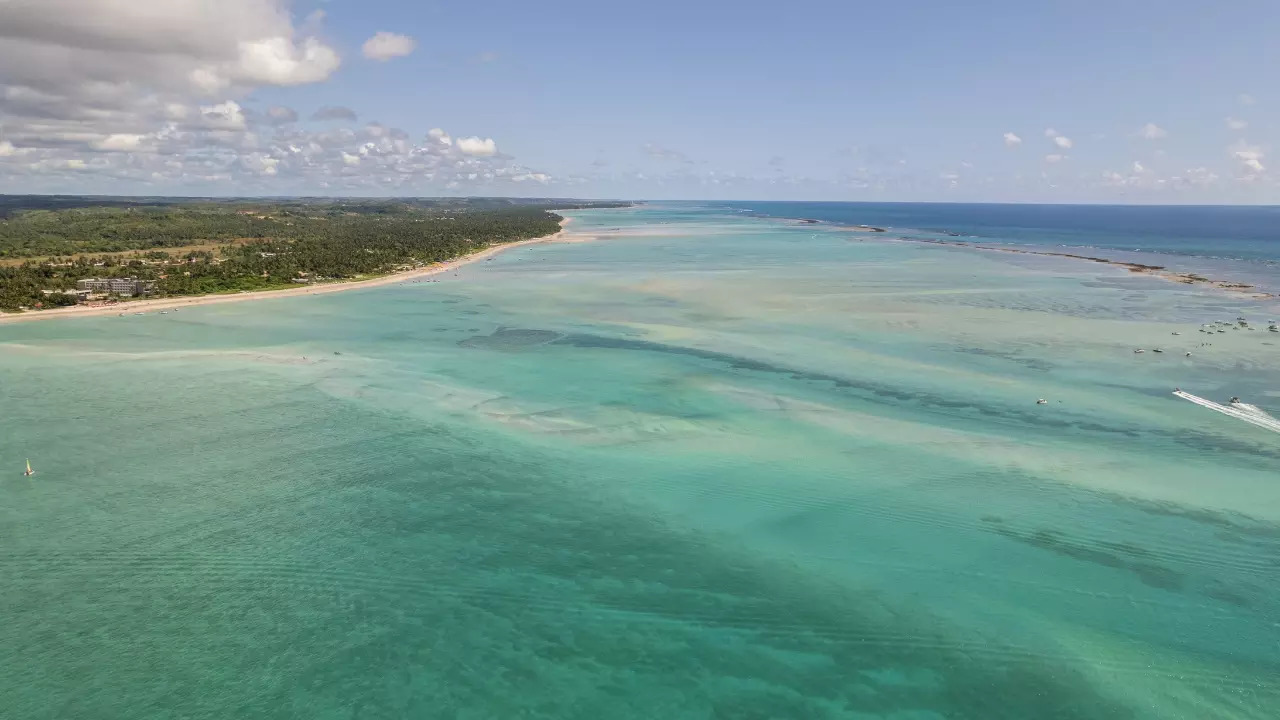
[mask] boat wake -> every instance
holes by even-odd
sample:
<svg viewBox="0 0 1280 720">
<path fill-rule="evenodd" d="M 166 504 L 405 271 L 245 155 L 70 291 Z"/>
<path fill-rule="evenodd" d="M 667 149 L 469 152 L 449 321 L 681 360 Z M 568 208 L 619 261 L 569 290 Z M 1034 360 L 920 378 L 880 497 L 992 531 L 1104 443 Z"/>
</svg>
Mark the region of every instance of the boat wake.
<svg viewBox="0 0 1280 720">
<path fill-rule="evenodd" d="M 1196 404 L 1269 430 L 1280 433 L 1280 419 L 1275 418 L 1256 406 L 1234 400 L 1228 405 L 1220 404 L 1180 390 L 1175 390 L 1173 394 Z"/>
</svg>

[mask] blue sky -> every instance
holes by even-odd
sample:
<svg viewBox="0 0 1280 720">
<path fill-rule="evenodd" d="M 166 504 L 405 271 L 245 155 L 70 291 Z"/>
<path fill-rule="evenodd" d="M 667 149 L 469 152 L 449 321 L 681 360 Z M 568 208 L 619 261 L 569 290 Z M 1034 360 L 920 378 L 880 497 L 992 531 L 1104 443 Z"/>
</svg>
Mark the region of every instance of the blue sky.
<svg viewBox="0 0 1280 720">
<path fill-rule="evenodd" d="M 118 20 L 120 0 L 48 0 L 17 11 L 0 6 L 1 88 L 34 90 L 62 100 L 56 124 L 47 108 L 0 103 L 0 191 L 248 193 L 576 195 L 597 197 L 1088 202 L 1273 203 L 1280 197 L 1271 166 L 1276 127 L 1275 75 L 1280 6 L 1263 2 L 1165 2 L 984 3 L 680 2 L 661 0 L 628 6 L 573 0 L 456 3 L 379 0 L 280 3 L 273 0 L 173 0 L 176 9 Z M 11 69 L 37 58 L 77 59 L 108 69 L 101 80 L 150 110 L 121 110 L 106 124 L 100 96 L 71 80 Z M 145 67 L 113 62 L 108 49 L 130 44 L 164 61 Z M 322 107 L 349 108 L 358 119 L 309 120 Z M 271 56 L 244 56 L 245 44 L 276 37 Z M 371 56 L 361 48 L 379 32 L 400 36 Z M 263 122 L 271 106 L 295 111 L 296 123 Z M 426 136 L 441 128 L 448 143 Z"/>
</svg>

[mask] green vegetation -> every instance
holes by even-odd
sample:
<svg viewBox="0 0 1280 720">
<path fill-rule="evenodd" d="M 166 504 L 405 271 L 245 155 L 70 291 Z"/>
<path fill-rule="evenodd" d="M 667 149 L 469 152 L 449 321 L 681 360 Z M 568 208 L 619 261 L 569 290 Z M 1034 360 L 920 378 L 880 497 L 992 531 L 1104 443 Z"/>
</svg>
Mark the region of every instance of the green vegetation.
<svg viewBox="0 0 1280 720">
<path fill-rule="evenodd" d="M 13 196 L 0 199 L 0 311 L 75 303 L 74 297 L 44 292 L 74 288 L 78 279 L 94 277 L 131 277 L 156 282 L 154 297 L 268 289 L 292 285 L 300 280 L 323 281 L 374 275 L 440 262 L 492 245 L 547 235 L 557 231 L 559 218 L 549 208 L 616 207 L 623 203 L 587 203 L 545 200 L 474 199 L 282 200 L 137 200 L 82 198 L 80 207 L 70 198 L 29 197 L 26 206 Z"/>
</svg>

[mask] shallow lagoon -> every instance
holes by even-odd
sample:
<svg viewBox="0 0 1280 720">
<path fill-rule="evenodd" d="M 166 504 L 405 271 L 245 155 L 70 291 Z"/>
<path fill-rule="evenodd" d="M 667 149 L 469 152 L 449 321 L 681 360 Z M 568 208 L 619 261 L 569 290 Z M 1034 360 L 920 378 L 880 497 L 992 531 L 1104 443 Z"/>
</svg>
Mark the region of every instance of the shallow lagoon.
<svg viewBox="0 0 1280 720">
<path fill-rule="evenodd" d="M 0 331 L 0 462 L 16 469 L 29 454 L 40 475 L 0 480 L 0 703 L 22 717 L 411 717 L 968 718 L 1274 718 L 1280 705 L 1280 437 L 1170 396 L 1173 386 L 1219 400 L 1236 394 L 1276 413 L 1280 407 L 1280 339 L 1263 331 L 1195 332 L 1206 321 L 1280 316 L 1276 306 L 1089 263 L 933 246 L 687 206 L 573 213 L 576 241 L 517 249 L 429 284 L 197 308 L 166 316 L 70 319 L 9 326 Z"/>
</svg>

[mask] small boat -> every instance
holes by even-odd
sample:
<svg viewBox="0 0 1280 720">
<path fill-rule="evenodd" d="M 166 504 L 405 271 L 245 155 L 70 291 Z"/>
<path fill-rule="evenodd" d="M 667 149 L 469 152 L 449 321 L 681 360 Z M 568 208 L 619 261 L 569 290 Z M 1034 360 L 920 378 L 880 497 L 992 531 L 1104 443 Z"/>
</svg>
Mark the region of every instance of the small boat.
<svg viewBox="0 0 1280 720">
<path fill-rule="evenodd" d="M 1039 405 L 1047 404 L 1047 400 L 1042 398 L 1038 399 L 1037 398 L 1036 404 Z"/>
<path fill-rule="evenodd" d="M 26 468 L 24 474 L 25 477 L 32 477 L 35 473 L 31 466 L 29 459 L 26 459 Z"/>
<path fill-rule="evenodd" d="M 1160 348 L 1156 348 L 1152 350 L 1154 351 L 1152 352 L 1159 353 L 1163 353 L 1164 351 Z"/>
<path fill-rule="evenodd" d="M 1240 398 L 1236 396 L 1232 396 L 1234 397 L 1230 398 L 1229 403 L 1234 404 L 1240 404 L 1241 402 Z"/>
<path fill-rule="evenodd" d="M 1185 355 L 1185 357 L 1191 357 L 1192 355 L 1192 353 L 1190 352 L 1186 352 Z"/>
<path fill-rule="evenodd" d="M 1143 349 L 1135 349 L 1133 352 L 1136 354 L 1141 354 L 1145 352 Z"/>
<path fill-rule="evenodd" d="M 168 311 L 160 311 L 159 314 L 163 315 L 168 314 Z"/>
<path fill-rule="evenodd" d="M 1176 331 L 1171 334 L 1175 336 L 1180 336 L 1181 334 L 1182 333 Z"/>
</svg>

